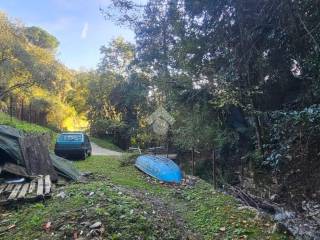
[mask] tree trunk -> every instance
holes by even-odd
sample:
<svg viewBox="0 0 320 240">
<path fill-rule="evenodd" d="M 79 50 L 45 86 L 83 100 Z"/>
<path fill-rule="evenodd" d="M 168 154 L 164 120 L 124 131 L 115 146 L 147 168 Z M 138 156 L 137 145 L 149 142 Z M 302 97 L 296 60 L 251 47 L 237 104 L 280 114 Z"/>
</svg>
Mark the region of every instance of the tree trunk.
<svg viewBox="0 0 320 240">
<path fill-rule="evenodd" d="M 213 186 L 215 190 L 217 186 L 216 179 L 216 162 L 215 149 L 213 149 L 212 152 L 212 174 Z"/>
<path fill-rule="evenodd" d="M 195 161 L 194 156 L 195 158 L 195 151 L 193 146 L 191 154 L 192 162 L 192 174 L 194 177 L 195 173 Z"/>
<path fill-rule="evenodd" d="M 260 121 L 258 116 L 255 116 L 254 119 L 255 125 L 255 129 L 257 141 L 257 147 L 260 151 L 261 154 L 264 155 L 263 144 L 262 135 L 262 131 Z"/>
<path fill-rule="evenodd" d="M 22 99 L 21 102 L 21 120 L 24 120 L 24 99 Z"/>
<path fill-rule="evenodd" d="M 32 116 L 32 114 L 31 116 L 32 112 L 32 105 L 30 101 L 29 106 L 29 121 L 31 124 Z"/>
</svg>

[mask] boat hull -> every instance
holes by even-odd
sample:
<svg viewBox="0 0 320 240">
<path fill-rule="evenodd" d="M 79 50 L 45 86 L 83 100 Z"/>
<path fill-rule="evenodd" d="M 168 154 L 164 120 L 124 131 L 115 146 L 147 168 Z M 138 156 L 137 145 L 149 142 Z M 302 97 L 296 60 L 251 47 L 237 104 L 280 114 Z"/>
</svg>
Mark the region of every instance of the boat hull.
<svg viewBox="0 0 320 240">
<path fill-rule="evenodd" d="M 179 167 L 170 159 L 164 157 L 151 155 L 142 155 L 137 158 L 135 165 L 137 168 L 149 175 L 161 181 L 175 183 L 181 183 L 182 179 L 182 173 Z"/>
</svg>

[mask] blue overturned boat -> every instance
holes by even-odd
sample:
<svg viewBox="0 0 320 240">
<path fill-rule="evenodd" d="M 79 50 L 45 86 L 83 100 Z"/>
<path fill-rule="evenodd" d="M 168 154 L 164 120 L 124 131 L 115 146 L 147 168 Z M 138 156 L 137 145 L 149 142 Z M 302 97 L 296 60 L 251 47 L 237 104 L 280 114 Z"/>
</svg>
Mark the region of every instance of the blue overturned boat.
<svg viewBox="0 0 320 240">
<path fill-rule="evenodd" d="M 137 168 L 149 175 L 161 181 L 173 183 L 180 183 L 182 180 L 182 173 L 180 169 L 177 164 L 174 163 L 171 159 L 159 156 L 151 155 L 142 155 L 137 158 L 135 165 Z"/>
</svg>

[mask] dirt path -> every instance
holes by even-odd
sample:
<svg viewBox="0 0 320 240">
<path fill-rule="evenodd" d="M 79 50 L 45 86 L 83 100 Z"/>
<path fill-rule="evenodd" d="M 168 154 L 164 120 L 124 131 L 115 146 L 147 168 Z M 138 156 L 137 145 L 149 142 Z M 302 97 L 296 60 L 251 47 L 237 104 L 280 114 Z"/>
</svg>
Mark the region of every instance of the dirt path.
<svg viewBox="0 0 320 240">
<path fill-rule="evenodd" d="M 107 156 L 121 156 L 122 154 L 122 153 L 115 151 L 104 148 L 101 147 L 96 144 L 97 143 L 91 142 L 92 151 L 92 155 L 96 156 L 98 155 L 102 156 L 100 155 Z"/>
<path fill-rule="evenodd" d="M 153 219 L 155 228 L 157 232 L 162 232 L 162 234 L 168 233 L 174 229 L 179 233 L 179 239 L 184 240 L 201 240 L 204 238 L 201 234 L 193 232 L 182 217 L 175 200 L 169 201 L 153 195 L 146 191 L 142 190 L 125 188 L 126 187 L 116 186 L 114 185 L 113 187 L 116 191 L 121 192 L 132 197 L 132 198 L 137 199 L 142 202 L 147 206 L 151 206 L 153 210 L 152 209 L 152 214 L 151 219 Z M 164 237 L 165 240 L 168 236 Z"/>
</svg>

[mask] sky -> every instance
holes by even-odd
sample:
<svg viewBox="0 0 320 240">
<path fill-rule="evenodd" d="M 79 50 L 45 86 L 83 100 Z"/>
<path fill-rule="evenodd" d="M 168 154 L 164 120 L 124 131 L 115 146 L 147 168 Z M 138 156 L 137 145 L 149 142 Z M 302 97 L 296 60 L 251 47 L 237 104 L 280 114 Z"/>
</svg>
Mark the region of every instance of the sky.
<svg viewBox="0 0 320 240">
<path fill-rule="evenodd" d="M 0 10 L 6 12 L 11 19 L 17 19 L 22 22 L 27 26 L 37 26 L 43 28 L 53 35 L 59 40 L 60 44 L 57 54 L 58 59 L 68 67 L 76 70 L 85 69 L 92 69 L 96 67 L 101 57 L 99 50 L 100 47 L 109 43 L 114 37 L 122 36 L 129 41 L 134 42 L 134 33 L 128 28 L 120 27 L 109 21 L 106 21 L 100 13 L 99 8 L 107 5 L 110 0 L 0 0 Z"/>
</svg>

